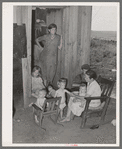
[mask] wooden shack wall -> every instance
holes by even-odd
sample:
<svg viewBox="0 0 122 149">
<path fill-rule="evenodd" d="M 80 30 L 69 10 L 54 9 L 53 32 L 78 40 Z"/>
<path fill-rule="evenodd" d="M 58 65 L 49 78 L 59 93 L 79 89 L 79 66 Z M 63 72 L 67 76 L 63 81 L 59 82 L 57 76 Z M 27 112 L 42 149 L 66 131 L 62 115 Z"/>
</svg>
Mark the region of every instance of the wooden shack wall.
<svg viewBox="0 0 122 149">
<path fill-rule="evenodd" d="M 81 65 L 88 63 L 89 65 L 90 59 L 90 51 L 91 27 L 91 16 L 92 8 L 89 6 L 81 6 L 75 7 L 77 6 L 72 6 L 70 7 L 66 7 L 63 12 L 63 42 L 62 57 L 61 72 L 61 76 L 62 76 L 68 79 L 68 87 L 71 87 L 72 82 L 75 76 L 80 73 L 81 69 Z"/>
<path fill-rule="evenodd" d="M 92 7 L 90 6 L 71 6 L 67 7 L 64 7 L 63 9 L 52 11 L 51 10 L 47 17 L 47 25 L 51 24 L 49 23 L 53 23 L 57 24 L 58 30 L 58 34 L 62 35 L 63 39 L 63 46 L 61 51 L 59 51 L 59 65 L 58 70 L 56 75 L 56 79 L 62 77 L 64 77 L 68 79 L 68 87 L 70 87 L 75 76 L 80 73 L 81 69 L 81 65 L 85 64 L 86 63 L 90 64 L 90 49 L 91 29 L 91 21 Z M 61 10 L 62 10 L 62 13 L 61 14 Z"/>
</svg>

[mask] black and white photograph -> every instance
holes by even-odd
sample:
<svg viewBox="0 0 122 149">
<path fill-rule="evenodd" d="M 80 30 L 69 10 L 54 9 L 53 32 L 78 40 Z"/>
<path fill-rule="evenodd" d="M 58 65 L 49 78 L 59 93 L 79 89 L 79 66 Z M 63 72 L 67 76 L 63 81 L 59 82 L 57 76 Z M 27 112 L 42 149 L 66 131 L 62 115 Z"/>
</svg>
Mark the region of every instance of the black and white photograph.
<svg viewBox="0 0 122 149">
<path fill-rule="evenodd" d="M 36 147 L 40 146 L 63 146 L 61 147 L 97 146 L 116 147 L 120 145 L 120 140 L 119 136 L 120 130 L 120 111 L 119 106 L 120 102 L 119 95 L 119 72 L 120 62 L 119 58 L 120 46 L 119 48 L 120 41 L 119 37 L 120 27 L 120 7 L 119 2 L 79 2 L 75 3 L 69 2 L 44 2 L 7 2 L 3 2 L 2 7 L 3 26 L 2 37 L 3 67 L 2 76 L 2 146 L 25 146 L 32 146 Z"/>
</svg>

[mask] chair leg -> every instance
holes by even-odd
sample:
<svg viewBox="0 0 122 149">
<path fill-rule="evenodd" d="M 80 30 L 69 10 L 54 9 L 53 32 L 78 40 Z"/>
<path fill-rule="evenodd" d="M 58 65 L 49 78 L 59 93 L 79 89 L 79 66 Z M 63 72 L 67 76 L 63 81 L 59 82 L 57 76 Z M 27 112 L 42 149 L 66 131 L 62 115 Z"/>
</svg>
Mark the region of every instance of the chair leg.
<svg viewBox="0 0 122 149">
<path fill-rule="evenodd" d="M 40 128 L 42 125 L 43 118 L 42 114 L 40 114 L 39 119 L 40 119 L 39 122 Z"/>
<path fill-rule="evenodd" d="M 83 113 L 82 118 L 80 129 L 81 127 L 81 129 L 85 127 L 86 122 L 87 118 L 86 117 L 86 113 Z"/>
<path fill-rule="evenodd" d="M 40 113 L 40 118 L 39 125 L 41 128 L 42 129 L 46 131 L 46 128 L 43 128 L 42 125 L 43 120 L 44 116 L 41 114 Z"/>
<path fill-rule="evenodd" d="M 59 110 L 56 115 L 54 123 L 56 124 L 58 119 L 59 114 Z"/>
<path fill-rule="evenodd" d="M 101 125 L 104 121 L 105 117 L 105 113 L 103 112 L 101 116 L 100 123 Z"/>
</svg>

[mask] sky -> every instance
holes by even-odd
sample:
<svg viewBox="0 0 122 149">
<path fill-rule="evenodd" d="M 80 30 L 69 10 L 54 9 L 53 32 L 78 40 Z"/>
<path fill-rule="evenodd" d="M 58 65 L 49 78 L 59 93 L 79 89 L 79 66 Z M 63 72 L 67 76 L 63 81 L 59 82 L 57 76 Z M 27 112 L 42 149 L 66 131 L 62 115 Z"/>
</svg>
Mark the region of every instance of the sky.
<svg viewBox="0 0 122 149">
<path fill-rule="evenodd" d="M 92 9 L 92 30 L 101 31 L 117 31 L 117 18 L 118 20 L 117 9 L 119 9 L 115 6 L 93 6 Z"/>
</svg>

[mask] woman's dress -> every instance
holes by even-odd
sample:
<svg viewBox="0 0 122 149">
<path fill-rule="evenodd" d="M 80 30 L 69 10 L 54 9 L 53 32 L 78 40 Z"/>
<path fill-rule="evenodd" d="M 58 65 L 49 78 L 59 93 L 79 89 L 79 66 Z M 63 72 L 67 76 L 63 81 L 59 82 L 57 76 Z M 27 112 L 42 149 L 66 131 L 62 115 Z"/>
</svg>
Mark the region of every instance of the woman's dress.
<svg viewBox="0 0 122 149">
<path fill-rule="evenodd" d="M 80 116 L 83 111 L 84 111 L 86 101 L 85 103 L 84 101 L 81 105 L 81 102 L 75 102 L 74 104 L 73 100 L 73 96 L 72 98 L 71 96 L 68 104 L 69 109 L 71 110 L 74 115 Z M 101 96 L 101 89 L 98 83 L 94 80 L 91 84 L 88 84 L 87 89 L 87 94 L 91 96 L 89 97 L 94 97 Z M 100 99 L 96 99 L 96 100 L 91 101 L 89 105 L 89 109 L 91 107 L 98 107 L 101 103 Z"/>
<path fill-rule="evenodd" d="M 54 38 L 52 39 L 51 40 L 51 35 L 49 34 L 42 36 L 38 38 L 38 41 L 41 42 L 41 41 L 43 42 L 44 40 L 44 48 L 42 52 L 40 53 L 39 60 L 37 64 L 37 65 L 41 67 L 42 71 L 42 77 L 48 81 L 52 83 L 53 80 L 55 76 L 57 66 L 58 62 L 58 47 L 60 44 L 60 35 L 56 34 Z"/>
</svg>

